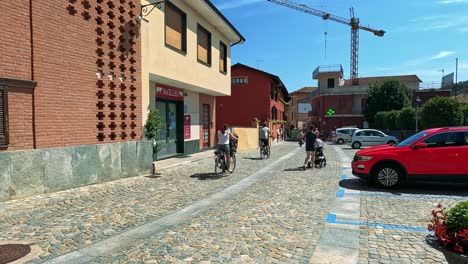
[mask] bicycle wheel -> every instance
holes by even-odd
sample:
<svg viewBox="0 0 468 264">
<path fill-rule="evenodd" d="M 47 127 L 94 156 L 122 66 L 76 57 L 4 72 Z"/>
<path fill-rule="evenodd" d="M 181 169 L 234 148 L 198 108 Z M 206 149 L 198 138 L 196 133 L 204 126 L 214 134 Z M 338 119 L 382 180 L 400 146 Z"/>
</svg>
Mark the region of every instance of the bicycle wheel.
<svg viewBox="0 0 468 264">
<path fill-rule="evenodd" d="M 215 173 L 218 177 L 222 175 L 223 174 L 225 170 L 224 159 L 219 156 L 217 156 L 215 160 Z"/>
<path fill-rule="evenodd" d="M 267 157 L 268 159 L 270 156 L 270 148 L 271 147 L 267 146 L 265 152 L 266 150 L 266 154 L 265 154 Z"/>
<path fill-rule="evenodd" d="M 263 159 L 265 158 L 265 149 L 264 151 L 265 148 L 263 144 L 260 148 L 260 158 Z"/>
<path fill-rule="evenodd" d="M 235 153 L 232 153 L 231 158 L 230 168 L 232 171 L 233 173 L 236 167 L 236 158 Z"/>
</svg>

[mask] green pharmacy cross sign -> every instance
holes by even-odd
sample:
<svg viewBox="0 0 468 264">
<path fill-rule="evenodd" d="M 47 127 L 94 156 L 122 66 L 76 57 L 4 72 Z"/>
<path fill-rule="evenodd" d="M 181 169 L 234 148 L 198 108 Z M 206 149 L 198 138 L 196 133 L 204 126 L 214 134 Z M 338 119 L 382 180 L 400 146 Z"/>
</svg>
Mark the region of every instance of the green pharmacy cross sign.
<svg viewBox="0 0 468 264">
<path fill-rule="evenodd" d="M 329 116 L 333 116 L 335 114 L 335 110 L 330 108 L 329 110 L 328 108 L 327 115 Z"/>
</svg>

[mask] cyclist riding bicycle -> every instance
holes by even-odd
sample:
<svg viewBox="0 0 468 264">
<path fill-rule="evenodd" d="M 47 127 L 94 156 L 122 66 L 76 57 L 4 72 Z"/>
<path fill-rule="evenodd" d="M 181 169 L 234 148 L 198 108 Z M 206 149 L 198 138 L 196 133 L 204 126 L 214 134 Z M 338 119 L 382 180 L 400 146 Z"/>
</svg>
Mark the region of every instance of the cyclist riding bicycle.
<svg viewBox="0 0 468 264">
<path fill-rule="evenodd" d="M 237 139 L 231 132 L 231 131 L 226 123 L 221 130 L 218 130 L 217 135 L 218 140 L 217 149 L 219 151 L 224 151 L 226 163 L 227 170 L 231 173 L 233 172 L 230 168 L 230 160 L 231 162 L 230 153 L 230 149 L 229 145 L 230 139 L 236 140 Z"/>
<path fill-rule="evenodd" d="M 259 139 L 260 137 L 260 142 L 263 143 L 265 147 L 268 147 L 269 145 L 269 136 L 271 136 L 271 133 L 269 129 L 266 125 L 266 123 L 263 123 L 262 128 L 261 126 L 260 132 Z"/>
</svg>

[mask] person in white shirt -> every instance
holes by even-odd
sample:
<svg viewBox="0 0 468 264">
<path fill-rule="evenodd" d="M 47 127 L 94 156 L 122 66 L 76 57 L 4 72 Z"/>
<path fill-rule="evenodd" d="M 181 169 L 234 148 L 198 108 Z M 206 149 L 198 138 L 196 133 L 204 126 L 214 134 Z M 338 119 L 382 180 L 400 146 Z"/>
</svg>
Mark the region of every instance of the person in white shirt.
<svg viewBox="0 0 468 264">
<path fill-rule="evenodd" d="M 269 145 L 269 136 L 271 136 L 271 133 L 269 129 L 266 125 L 266 123 L 265 122 L 260 130 L 260 133 L 259 138 L 261 142 L 263 142 L 264 145 L 267 146 Z"/>
<path fill-rule="evenodd" d="M 232 139 L 236 139 L 234 135 L 231 132 L 226 123 L 221 130 L 218 130 L 217 135 L 218 140 L 217 145 L 217 150 L 223 150 L 225 154 L 227 170 L 231 173 L 233 172 L 230 168 L 230 153 L 229 140 Z"/>
</svg>

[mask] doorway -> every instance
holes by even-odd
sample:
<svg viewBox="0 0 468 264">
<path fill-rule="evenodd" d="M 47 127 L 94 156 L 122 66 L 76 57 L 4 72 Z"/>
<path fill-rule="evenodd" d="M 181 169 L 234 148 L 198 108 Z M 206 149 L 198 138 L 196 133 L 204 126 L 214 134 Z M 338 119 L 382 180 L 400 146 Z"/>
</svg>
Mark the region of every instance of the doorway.
<svg viewBox="0 0 468 264">
<path fill-rule="evenodd" d="M 167 100 L 159 100 L 159 98 L 156 102 L 156 109 L 158 109 L 165 124 L 163 128 L 158 131 L 157 136 L 157 143 L 158 145 L 157 160 L 173 156 L 183 152 L 183 147 L 181 138 L 182 126 L 182 117 L 180 108 L 182 105 L 181 103 Z"/>
<path fill-rule="evenodd" d="M 210 142 L 209 144 L 210 136 L 210 130 L 211 126 L 210 121 L 210 105 L 208 104 L 203 104 L 202 111 L 202 144 L 203 148 L 207 148 L 210 147 Z"/>
</svg>

